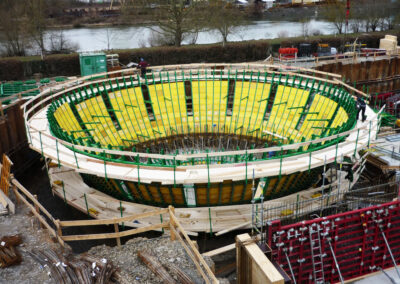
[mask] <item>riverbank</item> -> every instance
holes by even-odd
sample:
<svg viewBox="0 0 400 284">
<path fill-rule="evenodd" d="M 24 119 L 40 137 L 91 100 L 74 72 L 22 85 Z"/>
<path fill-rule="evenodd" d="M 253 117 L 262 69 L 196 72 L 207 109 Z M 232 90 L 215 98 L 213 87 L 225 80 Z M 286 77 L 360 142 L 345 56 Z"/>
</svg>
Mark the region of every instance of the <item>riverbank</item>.
<svg viewBox="0 0 400 284">
<path fill-rule="evenodd" d="M 163 65 L 191 63 L 219 63 L 252 62 L 266 59 L 269 55 L 277 53 L 280 47 L 288 47 L 297 46 L 301 43 L 307 42 L 311 44 L 313 49 L 316 50 L 318 43 L 326 43 L 342 52 L 344 44 L 354 42 L 356 39 L 361 42 L 372 48 L 379 47 L 379 41 L 387 34 L 400 36 L 400 29 L 381 32 L 349 34 L 337 36 L 335 35 L 305 36 L 286 38 L 277 38 L 269 40 L 258 40 L 234 42 L 229 42 L 223 47 L 221 43 L 211 44 L 207 44 L 185 45 L 180 47 L 170 46 L 153 47 L 149 48 L 123 49 L 119 49 L 106 51 L 108 53 L 118 54 L 120 62 L 125 65 L 131 62 L 138 62 L 141 57 L 145 58 L 152 66 Z M 27 57 L 16 57 L 0 58 L 0 81 L 21 80 L 33 77 L 34 73 L 38 77 L 67 76 L 75 76 L 80 74 L 79 55 L 76 53 L 72 54 L 63 54 L 46 56 L 43 59 L 37 56 Z"/>
</svg>

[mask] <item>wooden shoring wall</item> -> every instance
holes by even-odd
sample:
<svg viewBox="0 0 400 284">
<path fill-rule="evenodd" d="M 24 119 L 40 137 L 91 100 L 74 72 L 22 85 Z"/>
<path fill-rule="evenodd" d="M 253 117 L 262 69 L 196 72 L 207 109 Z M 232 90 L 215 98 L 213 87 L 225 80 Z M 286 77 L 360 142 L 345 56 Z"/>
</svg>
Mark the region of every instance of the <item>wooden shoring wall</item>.
<svg viewBox="0 0 400 284">
<path fill-rule="evenodd" d="M 357 89 L 361 90 L 365 88 L 364 92 L 373 93 L 388 92 L 388 91 L 400 89 L 400 58 L 397 57 L 393 58 L 371 61 L 357 62 L 352 62 L 348 63 L 344 62 L 339 62 L 321 65 L 316 68 L 317 70 L 341 75 L 346 82 L 351 85 L 356 85 Z"/>
<path fill-rule="evenodd" d="M 244 284 L 250 283 L 255 284 L 281 284 L 285 283 L 285 279 L 279 271 L 275 267 L 273 264 L 262 251 L 248 233 L 236 236 L 236 246 L 237 284 Z"/>
</svg>

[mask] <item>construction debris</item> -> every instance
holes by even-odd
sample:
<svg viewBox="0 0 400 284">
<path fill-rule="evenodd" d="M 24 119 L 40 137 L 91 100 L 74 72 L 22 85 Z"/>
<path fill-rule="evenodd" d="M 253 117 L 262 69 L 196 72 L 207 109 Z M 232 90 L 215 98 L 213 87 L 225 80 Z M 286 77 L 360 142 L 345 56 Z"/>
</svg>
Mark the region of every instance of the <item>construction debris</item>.
<svg viewBox="0 0 400 284">
<path fill-rule="evenodd" d="M 118 273 L 116 276 L 117 269 L 111 262 L 106 259 L 99 259 L 92 256 L 75 256 L 71 254 L 63 255 L 51 249 L 47 250 L 35 250 L 30 253 L 35 260 L 40 263 L 42 267 L 47 269 L 50 276 L 58 283 L 74 283 L 83 284 L 94 283 L 98 284 L 107 283 L 121 283 L 118 279 Z"/>
<path fill-rule="evenodd" d="M 14 235 L 16 236 L 6 236 L 1 238 L 0 241 L 0 268 L 4 268 L 10 266 L 18 264 L 22 261 L 22 257 L 21 256 L 15 247 L 22 243 L 22 238 L 18 235 Z"/>
</svg>

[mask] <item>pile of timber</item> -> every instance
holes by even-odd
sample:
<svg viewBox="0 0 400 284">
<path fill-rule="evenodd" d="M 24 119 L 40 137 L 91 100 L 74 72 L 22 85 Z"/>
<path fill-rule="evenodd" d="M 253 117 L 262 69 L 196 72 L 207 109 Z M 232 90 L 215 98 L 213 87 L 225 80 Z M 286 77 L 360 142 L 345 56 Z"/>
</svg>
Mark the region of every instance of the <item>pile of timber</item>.
<svg viewBox="0 0 400 284">
<path fill-rule="evenodd" d="M 68 284 L 72 283 L 81 284 L 90 284 L 121 283 L 125 284 L 126 282 L 121 275 L 116 267 L 109 261 L 85 254 L 80 256 L 75 256 L 71 254 L 64 255 L 52 249 L 46 250 L 35 250 L 29 253 L 41 266 L 47 270 L 49 275 L 54 279 L 56 283 Z"/>
<path fill-rule="evenodd" d="M 5 236 L 0 239 L 0 268 L 4 268 L 10 266 L 18 264 L 21 262 L 22 258 L 18 251 L 17 252 L 16 246 L 17 246 L 22 243 L 22 239 L 19 235 L 16 235 L 12 236 Z"/>
<path fill-rule="evenodd" d="M 399 53 L 400 47 L 400 46 L 397 46 L 398 42 L 397 40 L 397 36 L 387 35 L 385 35 L 385 38 L 381 39 L 379 48 L 381 49 L 385 49 L 387 51 L 387 55 L 394 55 Z"/>
</svg>

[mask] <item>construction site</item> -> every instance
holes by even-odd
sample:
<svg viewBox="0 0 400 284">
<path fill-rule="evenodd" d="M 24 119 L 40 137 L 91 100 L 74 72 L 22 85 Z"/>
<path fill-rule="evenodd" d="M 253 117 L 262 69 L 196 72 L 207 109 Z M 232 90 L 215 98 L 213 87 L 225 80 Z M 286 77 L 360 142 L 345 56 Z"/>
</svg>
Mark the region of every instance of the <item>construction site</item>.
<svg viewBox="0 0 400 284">
<path fill-rule="evenodd" d="M 261 61 L 230 64 L 191 64 L 152 66 L 144 70 L 120 67 L 117 56 L 98 54 L 80 54 L 81 76 L 59 77 L 15 82 L 3 82 L 0 87 L 0 151 L 2 155 L 0 193 L 0 283 L 354 283 L 399 283 L 400 235 L 400 49 L 395 36 L 387 35 L 376 48 L 367 48 L 357 41 L 348 45 L 349 51 L 338 53 L 325 44 L 319 44 L 315 55 L 307 45 L 285 48 Z"/>
</svg>

